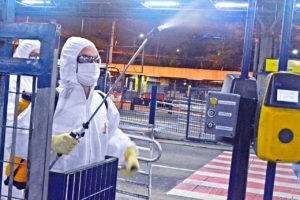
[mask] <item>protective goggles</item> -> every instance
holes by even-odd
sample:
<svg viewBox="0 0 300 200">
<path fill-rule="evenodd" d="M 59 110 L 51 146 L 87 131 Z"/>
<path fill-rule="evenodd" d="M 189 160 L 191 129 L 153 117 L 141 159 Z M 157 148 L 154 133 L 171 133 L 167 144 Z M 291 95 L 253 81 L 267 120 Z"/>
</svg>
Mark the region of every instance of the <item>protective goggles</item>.
<svg viewBox="0 0 300 200">
<path fill-rule="evenodd" d="M 94 57 L 92 56 L 84 55 L 79 56 L 77 58 L 77 62 L 80 63 L 100 63 L 100 57 L 98 55 Z"/>
</svg>

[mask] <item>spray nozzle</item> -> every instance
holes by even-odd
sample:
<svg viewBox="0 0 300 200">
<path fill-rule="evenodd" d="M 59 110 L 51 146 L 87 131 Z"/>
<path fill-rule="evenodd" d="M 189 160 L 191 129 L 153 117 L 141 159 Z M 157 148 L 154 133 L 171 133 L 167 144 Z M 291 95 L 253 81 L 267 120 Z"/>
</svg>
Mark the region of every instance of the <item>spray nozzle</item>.
<svg viewBox="0 0 300 200">
<path fill-rule="evenodd" d="M 167 23 L 163 24 L 157 27 L 158 30 L 161 31 L 170 27 L 171 26 Z"/>
<path fill-rule="evenodd" d="M 157 27 L 153 28 L 150 32 L 147 33 L 147 37 L 152 37 L 160 32 L 161 31 L 157 28 L 159 27 Z"/>
<path fill-rule="evenodd" d="M 157 34 L 161 31 L 167 28 L 169 28 L 169 25 L 168 24 L 165 24 L 161 25 L 152 29 L 147 35 L 147 37 L 152 37 Z"/>
</svg>

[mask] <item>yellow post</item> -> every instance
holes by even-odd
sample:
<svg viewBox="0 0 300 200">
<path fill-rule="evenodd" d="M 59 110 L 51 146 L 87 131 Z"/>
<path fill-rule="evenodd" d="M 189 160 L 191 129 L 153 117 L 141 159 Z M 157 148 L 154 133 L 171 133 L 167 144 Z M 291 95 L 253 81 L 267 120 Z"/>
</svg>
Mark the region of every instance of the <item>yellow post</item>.
<svg viewBox="0 0 300 200">
<path fill-rule="evenodd" d="M 191 85 L 188 86 L 187 96 L 189 97 L 190 95 Z"/>
</svg>

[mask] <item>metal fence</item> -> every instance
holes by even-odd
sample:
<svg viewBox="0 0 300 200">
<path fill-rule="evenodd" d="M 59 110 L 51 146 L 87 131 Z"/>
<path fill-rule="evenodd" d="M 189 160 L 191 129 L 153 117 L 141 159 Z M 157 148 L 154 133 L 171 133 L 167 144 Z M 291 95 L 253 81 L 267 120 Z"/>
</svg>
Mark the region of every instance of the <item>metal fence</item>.
<svg viewBox="0 0 300 200">
<path fill-rule="evenodd" d="M 6 189 L 1 190 L 0 194 L 1 198 L 11 199 L 14 197 L 19 197 L 19 199 L 46 199 L 47 195 L 50 152 L 45 150 L 49 148 L 49 138 L 51 129 L 55 90 L 56 68 L 57 59 L 60 33 L 60 26 L 55 24 L 42 24 L 2 23 L 0 33 L 0 38 L 8 42 L 6 45 L 1 45 L 0 52 L 1 56 L 0 61 L 0 122 L 1 126 L 0 133 L 1 137 L 0 152 L 0 182 L 2 183 L 7 177 L 8 181 L 8 185 Z M 9 41 L 16 39 L 35 39 L 41 41 L 41 53 L 39 59 L 20 59 L 12 58 L 11 47 Z M 27 124 L 19 122 L 18 116 L 19 100 L 21 93 L 22 79 L 26 76 L 32 79 L 30 86 L 32 89 L 32 102 L 30 108 L 31 113 Z M 15 169 L 16 165 L 28 167 L 28 180 L 26 183 L 26 187 L 24 192 L 17 194 L 17 190 L 13 187 L 14 181 L 14 170 L 10 170 L 9 179 L 3 172 L 8 165 L 11 169 Z M 18 162 L 16 157 L 17 153 L 25 153 L 22 158 L 28 160 L 28 165 L 22 162 Z M 15 84 L 10 83 L 13 74 L 16 78 Z M 20 150 L 21 146 L 26 150 Z"/>
<path fill-rule="evenodd" d="M 157 95 L 157 102 L 155 112 L 155 120 L 154 129 L 159 134 L 172 135 L 192 140 L 214 141 L 215 140 L 214 136 L 204 133 L 205 107 L 207 94 L 209 90 L 219 90 L 215 88 L 191 88 L 189 93 L 187 89 L 181 89 L 177 91 L 172 91 L 166 92 L 166 95 L 162 96 L 160 91 L 164 91 L 164 88 L 159 87 Z M 147 127 L 149 124 L 149 118 L 151 94 L 147 96 L 144 95 L 140 98 L 138 98 L 136 93 L 131 92 L 126 94 L 121 102 L 117 103 L 121 116 L 122 123 L 127 126 L 139 127 L 140 128 Z"/>
<path fill-rule="evenodd" d="M 159 143 L 154 139 L 153 135 L 144 136 L 143 132 L 140 131 L 140 128 L 131 128 L 129 129 L 125 129 L 126 133 L 132 133 L 127 135 L 136 143 L 139 153 L 139 157 L 138 157 L 140 164 L 140 169 L 136 177 L 118 177 L 117 193 L 124 196 L 150 200 L 152 199 L 151 194 L 152 196 L 152 163 L 156 162 L 160 158 L 162 153 L 162 149 Z"/>
<path fill-rule="evenodd" d="M 115 158 L 106 158 L 105 160 L 95 164 L 78 169 L 67 172 L 60 173 L 58 172 L 50 172 L 48 196 L 48 200 L 94 200 L 98 199 L 105 200 L 115 200 L 118 164 L 118 160 Z"/>
<path fill-rule="evenodd" d="M 189 97 L 187 102 L 186 129 L 186 139 L 191 140 L 200 141 L 211 142 L 215 142 L 215 135 L 205 133 L 204 130 L 205 123 L 206 109 L 206 104 L 208 93 L 208 91 L 217 91 L 217 89 L 213 88 L 207 89 L 209 88 L 191 88 Z"/>
</svg>

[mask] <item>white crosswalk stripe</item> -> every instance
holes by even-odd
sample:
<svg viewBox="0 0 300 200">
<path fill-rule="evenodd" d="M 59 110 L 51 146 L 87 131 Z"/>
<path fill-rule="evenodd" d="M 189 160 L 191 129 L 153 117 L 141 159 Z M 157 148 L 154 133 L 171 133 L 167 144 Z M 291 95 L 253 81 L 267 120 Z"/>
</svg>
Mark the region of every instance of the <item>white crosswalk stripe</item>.
<svg viewBox="0 0 300 200">
<path fill-rule="evenodd" d="M 170 195 L 175 195 L 197 199 L 214 200 L 222 200 L 227 199 L 227 194 L 230 170 L 231 156 L 231 152 L 223 152 L 223 153 L 201 168 L 188 178 L 167 193 Z M 273 199 L 300 199 L 300 185 L 292 171 L 292 164 L 278 163 L 276 169 L 276 179 L 274 184 Z M 250 155 L 247 185 L 247 199 L 263 199 L 265 179 L 266 162 L 259 160 L 254 154 Z"/>
</svg>

